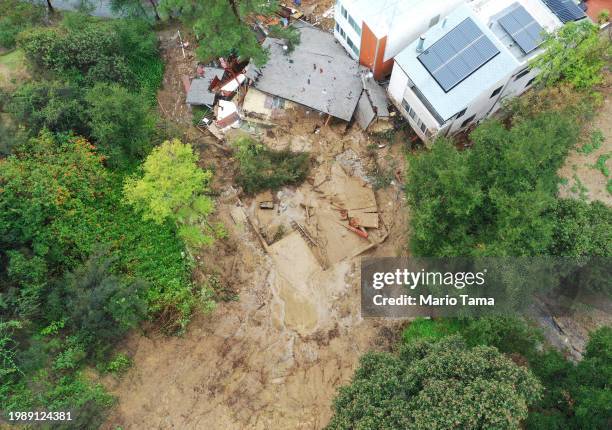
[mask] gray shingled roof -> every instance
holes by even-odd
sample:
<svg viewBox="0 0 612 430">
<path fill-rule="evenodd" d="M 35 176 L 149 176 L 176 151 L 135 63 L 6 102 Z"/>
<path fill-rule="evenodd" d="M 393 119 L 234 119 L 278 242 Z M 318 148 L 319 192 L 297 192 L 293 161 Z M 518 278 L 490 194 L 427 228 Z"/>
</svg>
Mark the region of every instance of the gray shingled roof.
<svg viewBox="0 0 612 430">
<path fill-rule="evenodd" d="M 301 41 L 290 54 L 283 49 L 284 42 L 279 39 L 267 38 L 262 45 L 270 50 L 269 61 L 260 68 L 250 65 L 246 75 L 254 81 L 253 86 L 259 90 L 275 96 L 281 97 L 350 122 L 362 91 L 362 83 L 359 73 L 360 68 L 357 62 L 349 57 L 344 50 L 335 40 L 332 34 L 322 31 L 303 23 L 294 24 L 301 34 Z"/>
<path fill-rule="evenodd" d="M 209 91 L 210 85 L 215 76 L 221 79 L 224 74 L 224 70 L 219 68 L 206 67 L 204 71 L 204 76 L 202 77 L 193 79 L 186 98 L 186 103 L 193 105 L 204 105 L 211 106 L 214 104 L 215 94 Z"/>
</svg>

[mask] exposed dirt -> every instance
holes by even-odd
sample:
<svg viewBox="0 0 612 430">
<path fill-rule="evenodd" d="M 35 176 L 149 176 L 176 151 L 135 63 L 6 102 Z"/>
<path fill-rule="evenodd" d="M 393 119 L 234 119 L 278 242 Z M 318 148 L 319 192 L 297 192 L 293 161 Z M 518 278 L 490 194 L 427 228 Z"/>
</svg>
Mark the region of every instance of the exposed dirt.
<svg viewBox="0 0 612 430">
<path fill-rule="evenodd" d="M 202 163 L 216 165 L 217 216 L 227 227 L 230 237 L 198 257 L 201 264 L 196 270 L 195 279 L 201 279 L 208 272 L 216 272 L 228 287 L 239 294 L 239 301 L 220 303 L 212 315 L 196 317 L 182 337 L 134 333 L 122 347 L 133 357 L 134 366 L 121 380 L 108 383 L 110 389 L 118 398 L 118 404 L 104 428 L 191 429 L 321 429 L 330 418 L 332 400 L 339 386 L 349 381 L 361 354 L 372 349 L 389 349 L 395 342 L 401 322 L 364 320 L 359 313 L 359 252 L 364 250 L 379 257 L 405 253 L 405 208 L 403 194 L 397 181 L 373 194 L 371 186 L 363 180 L 376 163 L 383 165 L 396 158 L 391 174 L 400 178 L 404 160 L 400 144 L 388 144 L 381 148 L 356 126 L 346 130 L 343 123 L 324 124 L 325 117 L 301 108 L 287 115 L 287 121 L 272 129 L 252 124 L 234 133 L 250 132 L 271 147 L 310 151 L 312 155 L 311 175 L 303 185 L 253 197 L 238 196 L 231 182 L 231 161 L 227 153 L 207 144 L 212 138 L 192 128 L 190 115 L 185 107 L 180 75 L 189 72 L 188 62 L 176 61 L 176 44 L 166 41 L 168 65 L 160 98 L 162 115 L 179 124 L 189 140 L 200 149 Z M 338 223 L 340 215 L 331 205 L 370 193 L 375 202 L 381 226 L 369 229 L 369 239 L 361 238 Z M 314 245 L 294 230 L 290 221 L 297 221 L 312 237 Z M 270 212 L 259 209 L 258 201 L 275 200 L 275 209 Z M 266 233 L 270 245 L 262 243 L 253 227 L 260 233 Z M 285 233 L 273 237 L 281 224 Z"/>
<path fill-rule="evenodd" d="M 599 148 L 589 154 L 585 154 L 578 149 L 572 150 L 558 174 L 568 182 L 560 188 L 560 196 L 565 197 L 571 197 L 584 198 L 588 201 L 599 200 L 612 207 L 612 190 L 608 191 L 608 184 L 612 179 L 612 174 L 607 177 L 599 170 L 595 168 L 599 158 L 608 154 L 612 155 L 612 73 L 607 74 L 607 84 L 603 89 L 604 102 L 588 131 L 592 132 L 598 130 L 602 132 L 604 140 Z M 606 162 L 608 170 L 612 172 L 612 158 Z"/>
</svg>

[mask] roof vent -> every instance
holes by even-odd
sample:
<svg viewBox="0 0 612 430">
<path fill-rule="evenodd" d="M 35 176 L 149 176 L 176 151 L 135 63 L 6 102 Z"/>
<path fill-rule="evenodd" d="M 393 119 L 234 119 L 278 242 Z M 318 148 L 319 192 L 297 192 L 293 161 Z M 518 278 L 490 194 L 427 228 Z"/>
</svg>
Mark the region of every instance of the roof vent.
<svg viewBox="0 0 612 430">
<path fill-rule="evenodd" d="M 419 40 L 416 49 L 417 52 L 423 52 L 423 49 L 425 38 L 424 34 L 419 37 Z"/>
<path fill-rule="evenodd" d="M 447 21 L 447 17 L 446 16 L 442 22 L 442 23 L 441 27 L 444 28 L 445 28 Z"/>
</svg>

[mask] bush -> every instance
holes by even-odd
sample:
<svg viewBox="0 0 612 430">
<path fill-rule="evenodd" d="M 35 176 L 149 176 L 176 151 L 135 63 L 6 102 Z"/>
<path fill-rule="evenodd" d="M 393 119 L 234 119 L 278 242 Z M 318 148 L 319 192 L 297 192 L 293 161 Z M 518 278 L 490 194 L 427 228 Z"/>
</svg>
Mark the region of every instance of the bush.
<svg viewBox="0 0 612 430">
<path fill-rule="evenodd" d="M 132 365 L 133 363 L 130 357 L 123 353 L 118 353 L 106 366 L 106 371 L 115 375 L 115 376 L 119 376 L 126 372 Z"/>
<path fill-rule="evenodd" d="M 56 294 L 61 290 L 65 307 L 62 314 L 67 316 L 67 327 L 83 341 L 88 351 L 112 345 L 126 333 L 128 329 L 133 328 L 142 320 L 146 313 L 146 306 L 142 297 L 145 289 L 143 283 L 136 280 L 131 282 L 111 273 L 111 268 L 116 260 L 96 252 L 83 265 L 65 276 L 65 280 L 54 288 L 51 294 Z"/>
<path fill-rule="evenodd" d="M 85 103 L 82 90 L 77 85 L 55 81 L 39 81 L 41 82 L 28 83 L 21 86 L 13 93 L 8 104 L 7 109 L 14 117 L 16 121 L 26 126 L 31 136 L 36 136 L 44 129 L 54 132 L 66 132 L 71 131 L 78 134 L 88 136 L 90 132 L 88 125 Z"/>
<path fill-rule="evenodd" d="M 72 80 L 83 81 L 89 85 L 101 82 L 117 83 L 134 90 L 144 89 L 148 96 L 150 91 L 158 88 L 161 81 L 162 64 L 158 54 L 156 37 L 147 22 L 136 20 L 117 20 L 105 21 L 85 17 L 76 25 L 70 25 L 66 20 L 63 26 L 50 28 L 36 28 L 22 33 L 18 39 L 18 43 L 32 64 L 38 67 L 51 72 L 57 77 Z"/>
<path fill-rule="evenodd" d="M 283 151 L 272 150 L 248 138 L 240 138 L 235 142 L 236 156 L 238 163 L 238 174 L 236 180 L 247 194 L 253 194 L 267 189 L 274 190 L 286 185 L 298 185 L 306 179 L 309 167 L 309 155 L 305 153 L 295 153 L 287 150 Z"/>
<path fill-rule="evenodd" d="M 550 216 L 555 220 L 553 232 L 553 241 L 549 251 L 552 255 L 573 257 L 584 256 L 612 256 L 612 209 L 599 202 L 588 203 L 580 200 L 572 199 L 558 199 L 555 205 L 551 210 Z"/>
<path fill-rule="evenodd" d="M 15 47 L 17 35 L 22 31 L 41 22 L 45 15 L 45 9 L 41 6 L 18 0 L 3 0 L 0 3 L 0 47 L 11 49 Z"/>
<path fill-rule="evenodd" d="M 125 88 L 115 84 L 97 84 L 87 91 L 85 98 L 88 104 L 87 112 L 91 134 L 101 152 L 108 157 L 109 164 L 115 167 L 122 166 L 124 167 L 144 157 L 150 151 L 155 130 L 156 119 L 148 104 L 147 100 L 140 94 L 129 93 Z"/>
</svg>

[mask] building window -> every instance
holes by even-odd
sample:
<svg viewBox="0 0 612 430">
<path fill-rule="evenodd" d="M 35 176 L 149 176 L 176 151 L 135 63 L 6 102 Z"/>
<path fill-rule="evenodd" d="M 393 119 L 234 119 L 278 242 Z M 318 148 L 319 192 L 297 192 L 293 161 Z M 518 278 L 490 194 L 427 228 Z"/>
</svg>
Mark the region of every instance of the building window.
<svg viewBox="0 0 612 430">
<path fill-rule="evenodd" d="M 429 27 L 430 28 L 437 24 L 439 22 L 440 16 L 441 15 L 438 15 L 436 16 L 430 20 Z"/>
<path fill-rule="evenodd" d="M 516 75 L 514 79 L 516 81 L 520 79 L 526 75 L 530 72 L 530 68 L 529 70 L 528 68 L 523 70 Z"/>
<path fill-rule="evenodd" d="M 411 108 L 410 106 L 404 98 L 402 101 L 402 107 L 407 111 L 405 112 L 410 112 Z"/>
<path fill-rule="evenodd" d="M 338 26 L 338 31 L 340 35 L 344 38 L 346 38 L 346 35 L 343 29 L 341 28 L 343 27 Z"/>
<path fill-rule="evenodd" d="M 335 25 L 335 29 L 338 33 L 340 29 L 340 27 L 338 23 L 337 22 Z"/>
<path fill-rule="evenodd" d="M 346 9 L 345 10 L 344 6 L 341 6 L 341 15 L 346 19 L 348 19 L 348 13 Z"/>
<path fill-rule="evenodd" d="M 348 19 L 348 21 L 358 35 L 361 36 L 361 29 L 359 26 L 351 16 L 349 14 Z"/>
<path fill-rule="evenodd" d="M 459 119 L 460 118 L 466 113 L 467 109 L 468 108 L 465 108 L 459 112 L 456 116 L 455 119 Z"/>
<path fill-rule="evenodd" d="M 402 105 L 403 107 L 411 118 L 414 119 L 415 119 L 416 113 L 407 102 L 404 98 L 402 101 Z"/>
<path fill-rule="evenodd" d="M 420 128 L 423 133 L 426 133 L 427 128 L 426 127 L 424 123 L 421 123 Z"/>
<path fill-rule="evenodd" d="M 530 79 L 525 86 L 525 88 L 526 88 L 532 85 L 532 84 L 535 80 L 537 78 L 533 77 L 535 78 Z"/>
<path fill-rule="evenodd" d="M 353 51 L 356 55 L 359 55 L 359 50 L 356 46 L 351 40 L 351 39 L 347 37 L 346 39 L 349 46 Z"/>
<path fill-rule="evenodd" d="M 470 124 L 475 118 L 475 114 L 473 115 L 467 119 L 461 124 L 461 128 L 463 128 Z"/>
<path fill-rule="evenodd" d="M 490 98 L 492 98 L 496 96 L 502 91 L 503 87 L 502 85 L 501 87 L 500 87 L 495 90 L 494 91 L 491 95 Z"/>
</svg>

